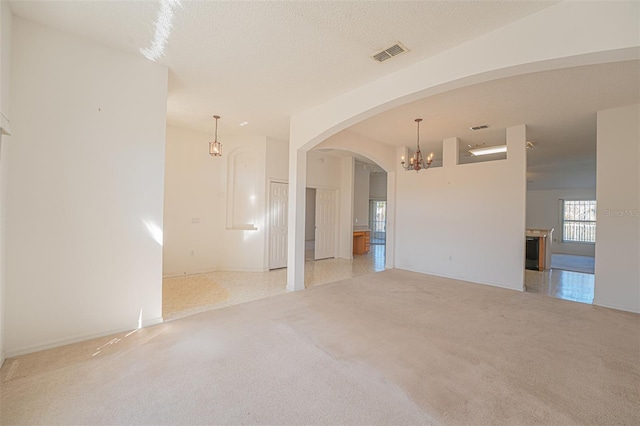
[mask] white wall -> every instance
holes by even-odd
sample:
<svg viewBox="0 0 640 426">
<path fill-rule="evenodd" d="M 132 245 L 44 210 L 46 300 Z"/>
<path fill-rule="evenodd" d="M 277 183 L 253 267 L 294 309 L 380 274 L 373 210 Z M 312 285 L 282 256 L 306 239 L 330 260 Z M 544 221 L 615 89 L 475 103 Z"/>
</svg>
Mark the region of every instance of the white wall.
<svg viewBox="0 0 640 426">
<path fill-rule="evenodd" d="M 5 117 L 1 117 L 3 126 L 9 117 L 11 66 L 11 59 L 12 19 L 12 14 L 8 2 L 2 0 L 0 7 L 0 44 L 1 48 L 0 53 L 0 112 Z"/>
<path fill-rule="evenodd" d="M 8 183 L 8 149 L 9 137 L 2 134 L 0 128 L 0 368 L 5 360 L 4 346 L 5 324 L 5 299 L 6 277 L 6 236 L 7 232 L 6 221 L 6 211 L 8 203 L 7 189 Z"/>
<path fill-rule="evenodd" d="M 169 126 L 167 126 L 167 136 L 165 161 L 163 275 L 174 275 L 211 270 L 218 266 L 216 262 L 219 257 L 219 248 L 225 221 L 226 210 L 224 180 L 224 167 L 225 157 L 211 157 L 208 153 L 208 144 L 212 135 Z M 223 154 L 226 154 L 228 144 L 224 141 Z"/>
<path fill-rule="evenodd" d="M 5 244 L 6 228 L 5 223 L 7 200 L 7 177 L 8 151 L 6 147 L 10 137 L 6 134 L 11 130 L 4 127 L 9 127 L 10 113 L 10 87 L 12 14 L 7 2 L 3 1 L 0 4 L 0 367 L 4 361 L 5 299 L 6 273 L 6 253 Z"/>
<path fill-rule="evenodd" d="M 366 165 L 356 160 L 354 168 L 354 214 L 353 223 L 354 229 L 369 229 L 369 203 L 370 181 L 370 168 Z"/>
<path fill-rule="evenodd" d="M 586 256 L 595 256 L 595 245 L 587 243 L 562 243 L 561 205 L 559 199 L 570 200 L 592 200 L 596 199 L 596 188 L 590 189 L 573 188 L 575 189 L 541 190 L 527 190 L 527 210 L 526 227 L 540 229 L 554 229 L 552 245 L 551 249 L 552 253 L 556 253 Z"/>
<path fill-rule="evenodd" d="M 473 164 L 457 165 L 457 138 L 444 140 L 443 167 L 416 172 L 401 172 L 397 173 L 395 263 L 397 268 L 519 290 L 524 288 L 525 195 L 526 189 L 526 156 L 525 152 L 526 134 L 524 125 L 507 129 L 508 159 L 499 161 Z"/>
<path fill-rule="evenodd" d="M 306 186 L 313 188 L 322 188 L 339 189 L 341 182 L 341 162 L 339 158 L 325 153 L 310 150 L 307 154 L 307 179 Z"/>
<path fill-rule="evenodd" d="M 266 229 L 267 195 L 269 180 L 283 180 L 286 172 L 288 144 L 254 135 L 232 135 L 226 137 L 219 132 L 219 139 L 223 144 L 223 157 L 208 156 L 208 143 L 211 138 L 210 134 L 169 126 L 167 131 L 166 166 L 165 175 L 164 224 L 165 242 L 163 250 L 163 276 L 173 276 L 219 270 L 266 271 L 266 239 L 268 234 Z M 250 175 L 253 183 L 251 194 L 235 188 L 235 197 L 247 197 L 242 204 L 237 198 L 235 206 L 244 210 L 234 212 L 229 208 L 235 187 L 230 183 L 231 167 L 238 153 L 249 153 L 256 156 L 255 169 L 239 172 L 246 177 Z M 235 229 L 232 214 L 237 214 L 240 219 L 250 218 L 251 225 L 257 229 Z"/>
<path fill-rule="evenodd" d="M 267 178 L 270 179 L 285 182 L 288 180 L 288 163 L 289 147 L 287 142 L 280 141 L 275 139 L 267 138 Z"/>
<path fill-rule="evenodd" d="M 354 190 L 354 175 L 355 159 L 352 157 L 345 157 L 341 159 L 341 176 L 339 216 L 340 225 L 339 229 L 338 246 L 338 257 L 346 259 L 353 259 L 353 232 Z"/>
<path fill-rule="evenodd" d="M 387 174 L 387 198 L 386 215 L 387 221 L 386 226 L 385 267 L 389 269 L 395 268 L 396 236 L 396 191 L 397 171 L 389 171 Z M 406 149 L 399 148 L 395 151 L 399 151 L 401 156 L 407 153 Z M 399 172 L 403 173 L 404 169 Z"/>
<path fill-rule="evenodd" d="M 288 181 L 288 143 L 258 136 L 227 135 L 219 132 L 219 138 L 223 143 L 223 158 L 214 158 L 205 153 L 211 134 L 167 126 L 167 137 L 165 185 L 165 215 L 164 224 L 165 238 L 163 264 L 164 276 L 172 276 L 219 270 L 237 270 L 260 271 L 268 269 L 266 217 L 268 210 L 268 186 L 270 181 Z M 252 215 L 258 218 L 257 230 L 231 229 L 228 225 L 228 170 L 230 159 L 239 149 L 256 151 L 262 169 L 258 174 L 259 186 L 263 185 L 266 192 L 257 194 Z M 310 184 L 317 187 L 338 189 L 340 184 L 340 159 L 321 153 L 311 153 L 312 162 Z M 315 214 L 314 207 L 309 213 Z"/>
<path fill-rule="evenodd" d="M 594 304 L 634 312 L 640 312 L 640 149 L 640 104 L 625 107 L 599 111 L 597 115 L 597 226 L 595 272 L 595 287 Z"/>
<path fill-rule="evenodd" d="M 387 173 L 376 173 L 370 175 L 370 183 L 369 198 L 376 200 L 387 200 Z"/>
<path fill-rule="evenodd" d="M 236 139 L 226 139 L 227 153 L 222 158 L 226 168 L 224 185 L 227 210 L 227 226 L 223 232 L 223 238 L 215 243 L 222 246 L 219 258 L 220 268 L 224 270 L 247 271 L 263 271 L 267 270 L 266 244 L 267 206 L 266 143 L 266 138 L 262 136 L 243 136 Z M 238 170 L 238 176 L 250 174 L 255 182 L 253 189 L 254 193 L 246 193 L 242 187 L 237 187 L 229 180 L 232 175 L 230 168 L 234 163 L 234 155 L 243 155 L 247 153 L 255 156 L 255 170 Z M 240 218 L 251 217 L 251 229 L 244 229 L 230 226 L 234 221 L 229 219 L 231 212 L 230 208 L 232 198 L 245 197 L 249 200 L 245 205 L 247 212 L 236 212 Z M 236 206 L 244 204 L 236 202 Z M 235 165 L 241 165 L 241 161 Z"/>
<path fill-rule="evenodd" d="M 7 258 L 6 297 L 7 301 L 5 345 L 7 356 L 137 327 L 141 316 L 142 326 L 162 321 L 161 243 L 167 80 L 167 69 L 144 59 L 66 35 L 14 16 L 12 64 L 12 142 L 8 147 L 10 152 L 6 242 Z"/>
</svg>

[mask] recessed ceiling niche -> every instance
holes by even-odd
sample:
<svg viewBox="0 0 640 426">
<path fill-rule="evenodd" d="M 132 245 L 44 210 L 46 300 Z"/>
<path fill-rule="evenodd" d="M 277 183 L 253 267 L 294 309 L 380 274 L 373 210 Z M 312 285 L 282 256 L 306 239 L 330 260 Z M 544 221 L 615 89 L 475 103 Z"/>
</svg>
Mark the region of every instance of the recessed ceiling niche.
<svg viewBox="0 0 640 426">
<path fill-rule="evenodd" d="M 258 174 L 257 176 L 258 154 L 254 151 L 244 148 L 238 148 L 230 153 L 227 159 L 228 164 L 227 171 L 227 229 L 248 230 L 257 230 L 256 223 L 256 219 L 258 212 L 257 188 Z"/>
</svg>

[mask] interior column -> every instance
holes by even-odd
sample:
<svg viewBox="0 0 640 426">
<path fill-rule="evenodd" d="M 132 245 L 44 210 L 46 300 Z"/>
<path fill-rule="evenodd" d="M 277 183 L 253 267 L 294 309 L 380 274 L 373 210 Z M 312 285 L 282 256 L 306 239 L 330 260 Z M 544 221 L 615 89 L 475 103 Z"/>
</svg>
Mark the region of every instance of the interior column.
<svg viewBox="0 0 640 426">
<path fill-rule="evenodd" d="M 287 271 L 287 291 L 303 290 L 305 288 L 304 281 L 305 237 L 306 179 L 307 151 L 301 149 L 297 149 L 291 144 L 289 158 L 289 194 L 288 217 L 288 248 Z"/>
</svg>

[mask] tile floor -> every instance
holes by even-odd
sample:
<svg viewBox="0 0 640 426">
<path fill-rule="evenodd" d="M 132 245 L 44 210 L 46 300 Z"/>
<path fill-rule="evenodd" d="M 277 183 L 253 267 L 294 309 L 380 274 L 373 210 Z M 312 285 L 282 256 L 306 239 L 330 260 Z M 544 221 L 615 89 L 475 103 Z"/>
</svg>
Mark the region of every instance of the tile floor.
<svg viewBox="0 0 640 426">
<path fill-rule="evenodd" d="M 197 313 L 247 302 L 281 294 L 286 292 L 286 268 L 264 272 L 216 272 L 168 278 L 163 279 L 163 317 L 165 321 L 184 317 Z M 384 270 L 385 256 L 385 245 L 372 245 L 370 253 L 366 255 L 354 256 L 354 260 L 336 259 L 313 260 L 313 252 L 308 248 L 305 257 L 305 287 L 339 281 L 361 275 Z"/>
<path fill-rule="evenodd" d="M 592 274 L 555 269 L 551 269 L 542 271 L 525 270 L 525 289 L 529 292 L 546 294 L 550 296 L 566 300 L 574 301 L 583 303 L 592 304 L 594 296 L 594 275 Z"/>
<path fill-rule="evenodd" d="M 171 320 L 210 310 L 252 301 L 284 293 L 286 292 L 286 268 L 264 272 L 216 272 L 163 279 L 163 316 L 165 320 Z M 313 246 L 307 246 L 305 268 L 305 287 L 309 287 L 342 280 L 370 273 L 384 270 L 385 256 L 385 245 L 372 245 L 369 255 L 355 256 L 353 260 L 337 259 L 313 260 Z M 542 293 L 553 297 L 589 304 L 593 302 L 594 286 L 594 275 L 554 269 L 544 271 L 525 270 L 525 287 L 527 292 Z"/>
<path fill-rule="evenodd" d="M 560 269 L 562 270 L 594 274 L 595 258 L 592 256 L 581 256 L 561 254 L 552 254 L 551 259 L 551 268 L 556 270 Z"/>
</svg>

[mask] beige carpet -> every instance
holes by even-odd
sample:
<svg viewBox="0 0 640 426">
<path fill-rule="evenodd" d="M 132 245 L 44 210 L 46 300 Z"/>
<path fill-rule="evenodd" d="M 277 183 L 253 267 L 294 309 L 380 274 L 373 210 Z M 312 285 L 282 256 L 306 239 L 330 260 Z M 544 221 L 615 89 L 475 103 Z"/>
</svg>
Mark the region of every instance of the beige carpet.
<svg viewBox="0 0 640 426">
<path fill-rule="evenodd" d="M 640 316 L 552 298 L 431 277 L 403 271 L 390 270 L 188 317 L 136 332 L 10 359 L 2 369 L 1 424 L 433 424 L 550 424 L 640 424 Z"/>
</svg>

